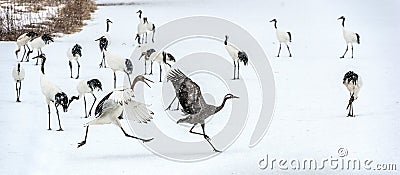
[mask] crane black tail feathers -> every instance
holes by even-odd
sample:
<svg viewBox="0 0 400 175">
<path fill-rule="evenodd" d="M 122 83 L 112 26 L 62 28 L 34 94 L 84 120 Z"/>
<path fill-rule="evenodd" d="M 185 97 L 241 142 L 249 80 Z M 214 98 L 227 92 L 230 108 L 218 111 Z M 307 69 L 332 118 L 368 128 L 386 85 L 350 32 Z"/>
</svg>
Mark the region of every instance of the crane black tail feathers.
<svg viewBox="0 0 400 175">
<path fill-rule="evenodd" d="M 128 74 L 132 74 L 133 70 L 133 65 L 130 59 L 126 59 L 125 61 L 126 71 Z"/>
<path fill-rule="evenodd" d="M 238 56 L 239 60 L 243 62 L 245 66 L 246 64 L 247 66 L 248 61 L 248 57 L 246 53 L 243 51 L 239 51 Z"/>
<path fill-rule="evenodd" d="M 357 43 L 360 44 L 360 35 L 357 33 L 355 33 L 357 38 Z"/>
<path fill-rule="evenodd" d="M 289 42 L 292 42 L 292 37 L 290 32 L 287 32 L 287 33 L 289 36 Z"/>
</svg>

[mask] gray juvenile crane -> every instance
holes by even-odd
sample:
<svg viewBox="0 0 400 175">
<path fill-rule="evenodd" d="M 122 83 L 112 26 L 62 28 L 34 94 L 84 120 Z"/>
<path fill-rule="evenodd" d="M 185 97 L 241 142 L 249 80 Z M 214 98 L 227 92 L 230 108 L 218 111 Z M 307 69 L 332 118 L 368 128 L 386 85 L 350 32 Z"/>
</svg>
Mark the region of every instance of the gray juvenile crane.
<svg viewBox="0 0 400 175">
<path fill-rule="evenodd" d="M 78 143 L 78 148 L 82 146 L 86 143 L 88 132 L 89 126 L 92 125 L 114 124 L 120 128 L 126 137 L 134 138 L 140 140 L 144 142 L 148 142 L 154 139 L 145 139 L 130 135 L 123 129 L 121 124 L 119 120 L 124 118 L 123 116 L 131 120 L 141 123 L 145 123 L 149 122 L 152 118 L 153 113 L 147 108 L 146 104 L 136 101 L 132 98 L 133 94 L 134 87 L 139 80 L 145 83 L 150 87 L 150 86 L 146 81 L 153 82 L 141 75 L 139 75 L 134 79 L 132 84 L 130 88 L 121 90 L 115 90 L 106 95 L 99 103 L 96 108 L 95 111 L 96 118 L 89 122 L 85 124 L 86 128 L 85 138 L 83 142 Z"/>
<path fill-rule="evenodd" d="M 176 95 L 182 107 L 182 112 L 188 116 L 178 120 L 177 123 L 188 123 L 193 125 L 189 132 L 193 134 L 202 135 L 205 139 L 211 146 L 215 152 L 221 152 L 216 149 L 213 145 L 210 140 L 211 140 L 209 136 L 205 134 L 205 120 L 209 117 L 220 111 L 224 106 L 227 100 L 233 98 L 240 98 L 231 94 L 225 95 L 222 104 L 219 106 L 210 105 L 206 103 L 201 93 L 200 87 L 198 85 L 185 75 L 178 69 L 173 69 L 167 77 L 167 80 L 171 81 L 175 89 Z M 203 133 L 194 132 L 193 130 L 197 123 L 201 125 Z"/>
<path fill-rule="evenodd" d="M 353 112 L 353 101 L 357 99 L 358 99 L 358 94 L 361 88 L 363 83 L 361 79 L 358 74 L 357 74 L 352 71 L 348 71 L 345 75 L 343 79 L 343 83 L 349 91 L 350 95 L 349 103 L 348 104 L 346 110 L 348 109 L 349 111 L 347 117 L 355 117 L 354 113 Z"/>
</svg>

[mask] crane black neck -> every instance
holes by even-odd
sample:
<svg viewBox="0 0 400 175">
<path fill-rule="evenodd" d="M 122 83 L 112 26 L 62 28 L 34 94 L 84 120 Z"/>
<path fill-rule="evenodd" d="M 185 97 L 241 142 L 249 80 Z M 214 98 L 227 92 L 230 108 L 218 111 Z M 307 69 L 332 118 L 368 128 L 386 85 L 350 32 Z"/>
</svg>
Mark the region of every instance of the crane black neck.
<svg viewBox="0 0 400 175">
<path fill-rule="evenodd" d="M 139 15 L 140 20 L 142 17 L 142 11 L 138 11 Z"/>
<path fill-rule="evenodd" d="M 226 46 L 227 44 L 228 37 L 226 35 L 224 43 Z"/>
<path fill-rule="evenodd" d="M 342 18 L 342 27 L 344 28 L 345 27 L 344 22 L 345 24 L 345 18 Z"/>
<path fill-rule="evenodd" d="M 229 97 L 225 97 L 221 105 L 217 107 L 214 113 L 216 113 L 220 111 L 220 109 L 221 111 L 224 106 L 227 100 L 230 99 Z"/>
<path fill-rule="evenodd" d="M 106 28 L 107 26 L 106 31 L 107 32 L 109 32 L 109 21 L 106 22 Z"/>
<path fill-rule="evenodd" d="M 46 58 L 44 57 L 40 57 L 42 58 L 41 71 L 43 75 L 45 74 L 44 70 L 44 66 L 46 61 Z M 37 59 L 38 59 L 38 58 L 37 57 Z"/>
</svg>

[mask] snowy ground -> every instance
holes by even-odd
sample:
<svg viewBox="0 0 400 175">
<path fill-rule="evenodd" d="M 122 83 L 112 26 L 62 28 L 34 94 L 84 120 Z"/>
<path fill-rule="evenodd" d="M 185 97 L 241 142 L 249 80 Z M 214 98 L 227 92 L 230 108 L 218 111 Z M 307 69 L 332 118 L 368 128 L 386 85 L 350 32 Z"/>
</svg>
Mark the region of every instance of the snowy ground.
<svg viewBox="0 0 400 175">
<path fill-rule="evenodd" d="M 0 118 L 0 174 L 158 174 L 162 173 L 173 174 L 295 174 L 398 174 L 400 170 L 394 171 L 355 171 L 343 170 L 285 171 L 276 169 L 259 170 L 258 161 L 267 156 L 279 159 L 300 159 L 313 158 L 317 160 L 337 156 L 338 148 L 347 148 L 350 158 L 369 159 L 377 163 L 400 163 L 399 132 L 400 120 L 397 115 L 400 111 L 400 94 L 396 89 L 400 85 L 398 65 L 400 62 L 396 52 L 400 42 L 396 39 L 400 28 L 399 1 L 334 1 L 330 2 L 314 1 L 259 1 L 255 2 L 239 1 L 200 1 L 140 1 L 140 5 L 120 6 L 103 6 L 98 9 L 83 30 L 79 33 L 58 38 L 44 50 L 48 58 L 46 66 L 47 77 L 58 85 L 70 95 L 76 95 L 75 87 L 80 80 L 69 79 L 69 69 L 65 54 L 66 49 L 79 42 L 84 50 L 81 65 L 81 79 L 98 78 L 103 82 L 105 91 L 97 93 L 99 97 L 105 95 L 112 87 L 112 71 L 108 69 L 99 69 L 98 64 L 100 60 L 98 46 L 94 40 L 104 32 L 105 28 L 104 20 L 109 18 L 114 22 L 111 27 L 112 44 L 111 49 L 129 58 L 134 48 L 133 37 L 136 29 L 137 21 L 136 11 L 140 9 L 159 26 L 175 19 L 195 15 L 215 16 L 226 19 L 240 25 L 254 36 L 265 50 L 273 69 L 276 86 L 276 105 L 272 123 L 264 139 L 254 148 L 247 147 L 259 112 L 260 100 L 257 89 L 250 93 L 251 104 L 248 124 L 239 139 L 223 153 L 205 161 L 189 163 L 174 162 L 154 155 L 138 142 L 124 137 L 114 125 L 91 127 L 87 144 L 79 149 L 75 148 L 84 136 L 83 101 L 81 100 L 72 104 L 68 113 L 60 113 L 65 132 L 47 131 L 47 109 L 39 85 L 39 67 L 33 65 L 32 61 L 23 65 L 27 73 L 22 89 L 21 103 L 15 103 L 15 92 L 11 72 L 15 63 L 15 42 L 1 42 L 0 63 L 1 84 L 5 87 L 0 93 L 0 111 L 4 114 Z M 352 69 L 363 78 L 364 86 L 355 105 L 356 118 L 345 118 L 348 92 L 341 83 L 344 73 Z M 278 18 L 278 28 L 290 30 L 293 35 L 292 52 L 293 58 L 284 57 L 275 58 L 278 48 L 272 23 L 267 22 L 273 18 Z M 354 47 L 355 59 L 339 59 L 345 48 L 340 26 L 340 22 L 335 19 L 342 15 L 346 15 L 346 28 L 361 34 L 361 44 Z M 158 97 L 156 93 L 145 100 L 152 103 L 152 110 L 161 114 L 155 117 L 155 122 L 163 121 L 156 117 L 164 117 L 162 106 L 157 106 Z M 185 139 L 202 139 L 187 133 L 188 128 L 177 126 L 169 132 Z M 218 133 L 219 124 L 225 121 L 214 120 L 207 129 L 211 135 Z M 250 70 L 243 68 L 241 72 L 244 79 L 248 78 L 251 84 L 254 79 Z M 157 92 L 156 88 L 161 88 L 161 83 L 156 83 L 145 93 Z M 57 128 L 55 112 L 52 118 L 52 128 Z M 171 49 L 170 52 L 177 53 L 178 61 L 182 51 Z M 220 55 L 228 56 L 221 45 Z M 151 79 L 158 81 L 158 70 Z M 151 137 L 151 133 L 147 133 L 144 137 Z M 216 91 L 210 94 L 221 94 Z M 228 115 L 220 114 L 221 118 Z M 286 50 L 282 49 L 285 56 Z M 92 102 L 90 96 L 88 102 Z"/>
</svg>

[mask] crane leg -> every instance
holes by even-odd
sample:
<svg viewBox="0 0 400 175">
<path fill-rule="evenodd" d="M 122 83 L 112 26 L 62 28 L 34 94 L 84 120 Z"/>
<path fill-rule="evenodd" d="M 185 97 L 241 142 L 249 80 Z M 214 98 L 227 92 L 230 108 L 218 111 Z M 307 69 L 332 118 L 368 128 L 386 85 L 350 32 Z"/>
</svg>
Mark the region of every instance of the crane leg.
<svg viewBox="0 0 400 175">
<path fill-rule="evenodd" d="M 39 56 L 41 51 L 40 50 L 40 49 L 37 50 L 38 56 Z M 38 60 L 37 58 L 35 66 L 36 65 L 38 65 Z"/>
<path fill-rule="evenodd" d="M 292 57 L 292 55 L 290 51 L 289 47 L 286 43 L 287 48 L 289 52 L 289 57 Z"/>
<path fill-rule="evenodd" d="M 239 74 L 240 70 L 239 72 L 240 68 L 239 60 L 237 60 L 237 65 L 238 69 L 237 67 L 238 70 L 237 75 L 237 79 L 241 78 L 240 77 L 240 72 Z"/>
<path fill-rule="evenodd" d="M 26 62 L 29 62 L 29 56 L 33 51 L 34 50 L 29 50 L 27 54 L 27 57 Z"/>
<path fill-rule="evenodd" d="M 114 90 L 116 87 L 116 75 L 114 71 L 113 75 L 114 73 Z"/>
<path fill-rule="evenodd" d="M 29 53 L 30 51 L 30 49 L 28 45 L 25 46 L 28 48 L 28 52 L 27 53 Z M 26 59 L 28 62 L 29 60 L 28 54 L 27 54 Z M 24 58 L 23 56 L 22 60 Z M 25 54 L 24 53 L 24 55 L 25 55 Z"/>
<path fill-rule="evenodd" d="M 17 98 L 16 102 L 20 102 L 19 97 L 18 86 L 18 82 L 16 82 L 16 88 Z"/>
<path fill-rule="evenodd" d="M 70 78 L 74 78 L 72 76 L 72 63 L 69 59 L 69 63 L 70 73 Z"/>
<path fill-rule="evenodd" d="M 210 141 L 211 140 L 205 133 L 205 124 L 201 124 L 202 129 L 203 133 L 200 133 L 192 131 L 197 124 L 194 124 L 190 130 L 189 132 L 193 134 L 195 134 L 203 136 L 205 139 L 211 146 L 215 152 L 222 152 L 218 150 L 217 150 Z"/>
<path fill-rule="evenodd" d="M 129 83 L 129 86 L 131 86 L 131 83 L 130 76 L 126 71 L 125 73 L 127 74 Z"/>
<path fill-rule="evenodd" d="M 78 73 L 76 78 L 74 79 L 78 79 L 79 77 L 80 69 L 80 65 L 78 61 L 77 60 L 78 69 Z"/>
<path fill-rule="evenodd" d="M 213 146 L 213 145 L 210 140 L 211 140 L 205 133 L 205 124 L 201 124 L 202 129 L 203 131 L 204 137 L 212 147 L 214 152 L 222 152 L 218 150 Z"/>
<path fill-rule="evenodd" d="M 348 117 L 353 117 L 352 114 L 352 103 L 349 108 Z"/>
<path fill-rule="evenodd" d="M 236 62 L 234 60 L 234 75 L 233 80 L 237 79 L 236 78 Z"/>
<path fill-rule="evenodd" d="M 152 75 L 153 74 L 152 70 L 153 72 L 153 61 L 151 61 L 151 67 L 150 65 L 151 70 L 150 68 L 150 74 L 148 75 Z"/>
<path fill-rule="evenodd" d="M 179 110 L 179 105 L 180 107 L 179 101 L 177 104 L 177 108 L 174 110 Z"/>
<path fill-rule="evenodd" d="M 58 119 L 59 129 L 56 131 L 63 131 L 63 129 L 62 129 L 60 120 L 59 113 L 57 106 L 55 106 L 56 110 L 56 112 Z"/>
<path fill-rule="evenodd" d="M 77 148 L 81 147 L 82 146 L 86 143 L 88 132 L 89 128 L 89 124 L 87 127 L 86 125 L 86 130 L 85 137 L 84 141 L 83 141 L 79 143 L 78 142 L 78 147 Z"/>
<path fill-rule="evenodd" d="M 344 53 L 340 58 L 344 58 L 344 57 L 348 50 L 348 46 L 347 44 L 346 49 Z"/>
<path fill-rule="evenodd" d="M 94 98 L 94 100 L 89 112 L 89 117 L 91 114 L 91 112 L 94 106 L 97 99 L 95 95 L 93 94 L 92 94 Z"/>
<path fill-rule="evenodd" d="M 147 30 L 145 33 L 145 43 L 147 43 L 148 37 Z"/>
<path fill-rule="evenodd" d="M 279 57 L 281 49 L 281 44 L 280 42 L 279 47 L 278 53 L 277 57 Z"/>
<path fill-rule="evenodd" d="M 160 69 L 159 82 L 163 82 L 161 80 L 162 72 L 162 68 L 160 63 L 159 67 Z"/>
<path fill-rule="evenodd" d="M 173 103 L 176 99 L 177 98 L 176 95 L 169 105 L 165 110 L 170 110 L 171 107 Z M 178 110 L 179 108 L 179 101 L 178 103 Z"/>
<path fill-rule="evenodd" d="M 15 54 L 18 61 L 18 52 L 20 52 L 20 47 L 19 45 L 16 51 L 15 49 Z M 22 58 L 23 60 L 24 55 Z M 22 61 L 21 60 L 21 62 L 22 62 Z"/>
<path fill-rule="evenodd" d="M 154 44 L 154 40 L 155 30 L 153 30 L 152 35 L 152 41 Z"/>
<path fill-rule="evenodd" d="M 89 117 L 88 116 L 87 113 L 86 100 L 85 95 L 83 95 L 84 99 L 84 104 L 85 114 L 85 118 Z"/>
<path fill-rule="evenodd" d="M 19 100 L 21 93 L 22 81 L 19 81 L 18 94 L 18 102 L 22 102 Z"/>
<path fill-rule="evenodd" d="M 50 123 L 50 106 L 48 103 L 48 130 L 51 130 Z"/>
<path fill-rule="evenodd" d="M 144 61 L 144 72 L 145 70 L 144 75 L 147 75 L 147 63 L 145 62 L 147 62 L 145 58 Z"/>
<path fill-rule="evenodd" d="M 153 138 L 149 139 L 145 139 L 134 136 L 127 134 L 123 128 L 121 127 L 120 127 L 126 137 L 128 137 L 140 140 L 143 142 L 148 142 L 152 140 L 153 140 Z"/>
<path fill-rule="evenodd" d="M 353 53 L 354 53 L 353 49 L 353 45 L 351 45 L 352 53 L 352 57 L 350 58 L 353 58 Z"/>
<path fill-rule="evenodd" d="M 24 45 L 24 53 L 22 57 L 23 59 L 25 57 L 26 51 L 26 45 Z M 17 58 L 18 60 L 18 56 L 17 54 Z"/>
<path fill-rule="evenodd" d="M 353 103 L 351 106 L 351 116 L 354 117 L 355 117 L 353 109 L 355 109 L 353 107 Z"/>
</svg>

